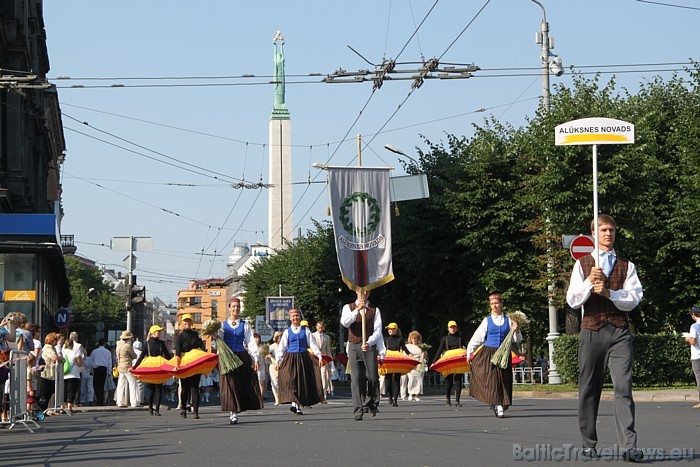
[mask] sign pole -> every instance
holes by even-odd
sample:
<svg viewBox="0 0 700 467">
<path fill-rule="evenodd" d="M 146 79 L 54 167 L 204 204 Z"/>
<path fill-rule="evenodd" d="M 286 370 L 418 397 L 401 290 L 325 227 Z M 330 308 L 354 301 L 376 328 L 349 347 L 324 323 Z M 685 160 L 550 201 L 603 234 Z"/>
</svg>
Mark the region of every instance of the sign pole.
<svg viewBox="0 0 700 467">
<path fill-rule="evenodd" d="M 597 144 L 593 144 L 592 147 L 593 169 L 593 205 L 594 239 L 595 254 L 594 257 L 596 266 L 600 267 L 598 236 L 598 216 L 599 212 L 598 205 L 598 178 L 597 155 Z"/>
</svg>

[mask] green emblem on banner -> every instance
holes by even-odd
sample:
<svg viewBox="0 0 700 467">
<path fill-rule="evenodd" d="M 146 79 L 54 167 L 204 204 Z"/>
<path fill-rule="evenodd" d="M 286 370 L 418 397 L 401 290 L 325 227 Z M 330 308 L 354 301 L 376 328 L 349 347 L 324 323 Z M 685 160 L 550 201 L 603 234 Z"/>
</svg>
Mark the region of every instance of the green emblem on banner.
<svg viewBox="0 0 700 467">
<path fill-rule="evenodd" d="M 367 193 L 363 192 L 355 192 L 343 199 L 339 209 L 339 217 L 343 227 L 348 233 L 358 237 L 364 237 L 373 233 L 377 228 L 379 224 L 381 216 L 381 210 L 378 201 Z M 350 216 L 350 209 L 355 202 L 367 203 L 369 210 L 369 218 L 365 227 L 361 229 L 355 227 Z"/>
</svg>

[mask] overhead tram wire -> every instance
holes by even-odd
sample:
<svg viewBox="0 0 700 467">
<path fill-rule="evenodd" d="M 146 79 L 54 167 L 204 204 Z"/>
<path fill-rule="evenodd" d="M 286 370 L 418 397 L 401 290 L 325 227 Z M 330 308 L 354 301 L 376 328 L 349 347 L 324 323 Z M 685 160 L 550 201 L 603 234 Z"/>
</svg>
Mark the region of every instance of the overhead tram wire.
<svg viewBox="0 0 700 467">
<path fill-rule="evenodd" d="M 180 218 L 185 219 L 198 224 L 206 226 L 211 227 L 211 225 L 207 223 L 188 217 L 174 211 L 154 205 L 143 200 L 112 189 L 106 187 L 96 183 L 94 183 L 75 175 L 72 175 L 73 177 L 90 184 L 111 192 L 132 200 L 141 203 L 158 210 L 163 212 Z M 262 191 L 260 190 L 258 194 Z"/>
<path fill-rule="evenodd" d="M 245 180 L 240 178 L 232 177 L 228 175 L 187 162 L 149 148 L 106 131 L 96 127 L 84 121 L 75 118 L 62 112 L 63 115 L 94 130 L 112 137 L 116 139 L 161 156 L 181 164 L 211 173 L 226 178 L 240 182 Z"/>
<path fill-rule="evenodd" d="M 256 142 L 252 142 L 229 137 L 156 122 L 131 116 L 114 113 L 88 107 L 67 103 L 62 100 L 61 105 L 77 108 L 103 114 L 140 122 L 171 129 L 242 144 L 246 144 L 262 146 L 267 143 Z M 570 65 L 566 67 L 575 70 L 590 68 L 598 69 L 600 68 L 651 67 L 681 65 L 693 65 L 692 61 L 682 61 L 677 62 L 644 63 L 630 64 L 585 65 Z M 480 68 L 480 72 L 487 71 L 526 71 L 530 70 L 534 72 L 539 76 L 541 71 L 541 66 L 535 67 L 496 67 Z M 323 146 L 331 144 L 340 144 L 350 140 L 345 141 L 341 140 L 316 144 L 290 144 L 289 147 L 298 147 L 307 148 L 310 146 Z M 473 77 L 502 77 L 521 76 L 512 74 L 500 75 L 488 75 L 478 74 Z M 459 66 L 466 65 L 462 63 L 447 62 L 441 62 L 442 65 Z M 420 65 L 424 62 L 397 62 L 397 64 L 416 64 Z M 673 68 L 675 69 L 664 71 L 682 71 L 682 69 Z M 646 72 L 649 70 L 640 70 L 637 72 Z M 7 106 L 7 102 L 1 104 Z M 533 75 L 521 75 L 524 76 L 535 76 Z"/>
</svg>

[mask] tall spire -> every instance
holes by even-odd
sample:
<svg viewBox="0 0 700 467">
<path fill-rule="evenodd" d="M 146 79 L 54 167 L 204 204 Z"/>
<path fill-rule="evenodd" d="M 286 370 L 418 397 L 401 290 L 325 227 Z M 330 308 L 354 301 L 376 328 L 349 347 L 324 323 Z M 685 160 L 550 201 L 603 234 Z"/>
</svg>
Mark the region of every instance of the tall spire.
<svg viewBox="0 0 700 467">
<path fill-rule="evenodd" d="M 290 117 L 285 101 L 285 74 L 284 39 L 280 31 L 278 31 L 273 39 L 275 72 L 274 77 L 275 86 L 274 91 L 275 96 L 273 109 L 271 115 L 271 119 L 289 119 Z"/>
</svg>

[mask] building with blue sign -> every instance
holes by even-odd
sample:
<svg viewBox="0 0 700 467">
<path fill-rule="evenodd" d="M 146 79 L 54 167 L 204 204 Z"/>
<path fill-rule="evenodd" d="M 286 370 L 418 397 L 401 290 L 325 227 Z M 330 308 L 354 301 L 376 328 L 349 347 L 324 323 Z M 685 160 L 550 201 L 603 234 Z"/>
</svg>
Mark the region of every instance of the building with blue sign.
<svg viewBox="0 0 700 467">
<path fill-rule="evenodd" d="M 55 328 L 54 315 L 59 308 L 70 304 L 70 288 L 63 256 L 65 247 L 73 247 L 69 236 L 60 236 L 60 223 L 62 214 L 60 169 L 65 157 L 65 144 L 57 91 L 46 79 L 49 65 L 45 31 L 40 0 L 3 2 L 0 16 L 0 317 L 14 311 L 23 312 L 29 321 L 40 324 L 44 333 Z"/>
</svg>

